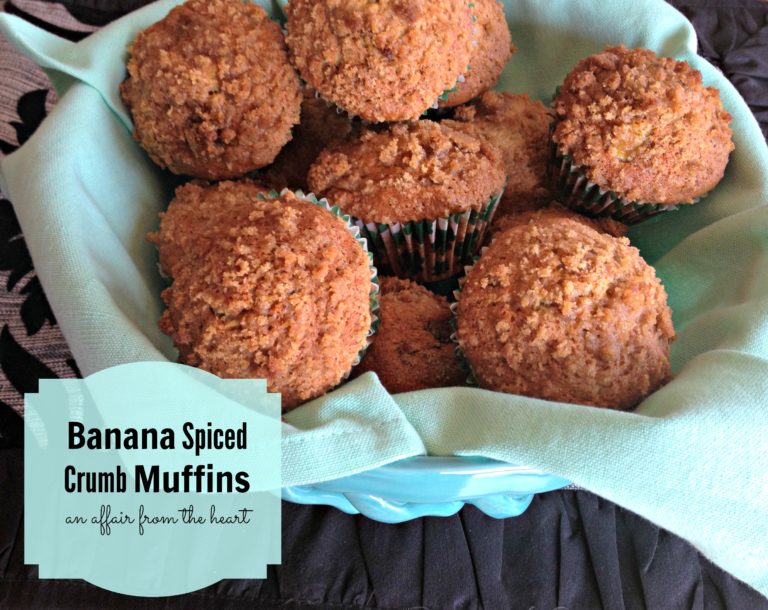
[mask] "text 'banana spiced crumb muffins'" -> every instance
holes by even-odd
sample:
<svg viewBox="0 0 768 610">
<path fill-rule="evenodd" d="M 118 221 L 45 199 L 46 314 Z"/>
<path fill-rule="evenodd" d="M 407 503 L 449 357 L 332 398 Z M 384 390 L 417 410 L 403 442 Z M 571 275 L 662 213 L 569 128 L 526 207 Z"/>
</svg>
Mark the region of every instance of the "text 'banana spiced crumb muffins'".
<svg viewBox="0 0 768 610">
<path fill-rule="evenodd" d="M 701 73 L 685 62 L 659 57 L 650 50 L 616 46 L 583 60 L 568 74 L 553 103 L 556 119 L 551 138 L 552 144 L 549 170 L 551 186 L 563 203 L 590 215 L 609 215 L 624 222 L 631 223 L 677 206 L 691 204 L 714 188 L 723 176 L 733 144 L 729 125 L 731 117 L 723 108 L 717 89 L 703 87 Z"/>
<path fill-rule="evenodd" d="M 431 292 L 413 281 L 391 277 L 381 277 L 380 282 L 380 320 L 377 332 L 363 359 L 354 372 L 355 376 L 370 371 L 376 372 L 382 384 L 391 394 L 430 388 L 465 385 L 467 377 L 454 353 L 454 345 L 450 338 L 452 313 L 447 299 Z"/>
<path fill-rule="evenodd" d="M 454 86 L 468 66 L 472 48 L 473 25 L 471 8 L 466 0 L 442 0 L 438 2 L 425 2 L 409 0 L 381 0 L 377 2 L 366 0 L 291 0 L 285 8 L 287 19 L 287 40 L 293 62 L 304 80 L 324 97 L 351 114 L 373 122 L 414 120 L 434 104 L 444 91 Z"/>
<path fill-rule="evenodd" d="M 312 191 L 326 198 L 345 213 L 351 215 L 366 237 L 378 267 L 388 274 L 434 281 L 458 274 L 479 248 L 504 186 L 505 176 L 501 155 L 497 149 L 485 141 L 431 121 L 424 120 L 409 124 L 397 124 L 382 132 L 367 131 L 358 139 L 332 145 L 321 153 L 309 171 L 308 182 Z"/>
<path fill-rule="evenodd" d="M 548 204 L 552 197 L 547 186 L 546 173 L 549 148 L 548 141 L 552 117 L 549 111 L 541 102 L 532 100 L 527 94 L 514 94 L 488 91 L 475 104 L 458 107 L 454 113 L 455 120 L 447 120 L 443 123 L 455 128 L 486 139 L 501 151 L 507 175 L 507 183 L 496 213 L 496 218 L 526 210 L 535 209 Z"/>
<path fill-rule="evenodd" d="M 190 0 L 172 10 L 165 18 L 139 33 L 129 48 L 128 77 L 121 86 L 121 95 L 134 121 L 134 136 L 155 162 L 174 173 L 208 179 L 234 178 L 269 164 L 291 137 L 291 127 L 299 121 L 301 94 L 298 76 L 290 64 L 282 32 L 259 6 L 238 0 Z"/>
<path fill-rule="evenodd" d="M 284 191 L 276 200 L 255 195 L 253 185 L 225 182 L 210 186 L 191 184 L 180 187 L 162 219 L 160 230 L 153 238 L 163 252 L 164 244 L 191 244 L 195 259 L 178 265 L 178 255 L 165 256 L 173 275 L 173 283 L 162 295 L 167 307 L 159 323 L 162 331 L 172 337 L 183 363 L 196 366 L 225 378 L 266 378 L 270 392 L 281 392 L 284 411 L 333 389 L 350 371 L 364 349 L 375 318 L 371 302 L 375 276 L 367 253 L 348 223 L 325 206 Z M 198 233 L 199 241 L 186 233 Z"/>
<path fill-rule="evenodd" d="M 472 10 L 474 18 L 474 39 L 477 43 L 473 45 L 468 68 L 454 88 L 442 95 L 438 104 L 441 108 L 457 106 L 477 97 L 492 87 L 497 81 L 509 59 L 516 49 L 512 42 L 504 11 L 503 5 L 497 0 L 472 0 Z"/>
<path fill-rule="evenodd" d="M 465 277 L 456 307 L 456 340 L 478 383 L 484 388 L 551 400 L 618 409 L 632 408 L 669 378 L 669 344 L 675 338 L 666 293 L 654 271 L 627 240 L 598 232 L 580 220 L 547 216 L 510 227 L 496 237 Z"/>
</svg>

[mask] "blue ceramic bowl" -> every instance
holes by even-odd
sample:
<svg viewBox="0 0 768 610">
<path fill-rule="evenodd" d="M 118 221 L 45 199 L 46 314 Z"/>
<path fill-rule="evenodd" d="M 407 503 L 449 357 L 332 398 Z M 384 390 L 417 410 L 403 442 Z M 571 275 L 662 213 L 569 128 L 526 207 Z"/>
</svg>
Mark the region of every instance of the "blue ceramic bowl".
<svg viewBox="0 0 768 610">
<path fill-rule="evenodd" d="M 361 514 L 380 522 L 397 523 L 424 516 L 447 516 L 455 514 L 466 504 L 472 504 L 491 517 L 502 518 L 517 516 L 524 512 L 531 502 L 534 494 L 558 489 L 570 485 L 568 480 L 527 467 L 514 465 L 478 457 L 432 457 L 426 456 L 406 459 L 347 477 L 306 486 L 285 487 L 282 491 L 282 499 L 297 503 L 329 505 L 350 514 Z"/>
</svg>

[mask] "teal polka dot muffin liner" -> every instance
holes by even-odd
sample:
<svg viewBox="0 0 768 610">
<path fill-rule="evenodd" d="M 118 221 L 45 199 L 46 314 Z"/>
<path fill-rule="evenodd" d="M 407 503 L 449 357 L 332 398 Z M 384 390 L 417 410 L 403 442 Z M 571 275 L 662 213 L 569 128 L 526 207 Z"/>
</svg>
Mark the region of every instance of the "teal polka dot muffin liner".
<svg viewBox="0 0 768 610">
<path fill-rule="evenodd" d="M 500 192 L 491 197 L 481 209 L 452 214 L 440 219 L 385 224 L 367 223 L 353 217 L 353 221 L 367 241 L 376 265 L 383 274 L 413 279 L 424 282 L 433 282 L 452 277 L 460 273 L 464 265 L 471 262 L 474 255 L 482 245 L 487 229 L 491 222 L 502 193 Z"/>
<path fill-rule="evenodd" d="M 552 141 L 551 136 L 555 127 L 555 123 L 550 127 L 549 156 L 547 171 L 547 181 L 555 199 L 572 210 L 594 218 L 609 217 L 628 225 L 635 224 L 662 213 L 676 210 L 680 205 L 671 205 L 635 202 L 630 201 L 612 191 L 605 190 L 587 178 L 584 168 L 575 164 L 570 156 L 561 154 L 556 143 Z"/>
</svg>

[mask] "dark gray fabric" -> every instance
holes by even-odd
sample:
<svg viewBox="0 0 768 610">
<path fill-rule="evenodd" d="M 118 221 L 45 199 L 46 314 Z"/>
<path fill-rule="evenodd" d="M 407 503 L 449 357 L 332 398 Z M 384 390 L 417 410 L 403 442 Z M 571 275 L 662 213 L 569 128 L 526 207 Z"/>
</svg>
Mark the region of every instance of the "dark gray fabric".
<svg viewBox="0 0 768 610">
<path fill-rule="evenodd" d="M 673 0 L 673 4 L 693 23 L 697 33 L 699 45 L 699 53 L 720 69 L 736 87 L 749 105 L 759 122 L 764 135 L 768 138 L 768 25 L 768 7 L 766 2 L 758 0 L 725 2 L 714 0 Z"/>
<path fill-rule="evenodd" d="M 768 601 L 706 561 L 690 545 L 641 518 L 585 491 L 561 491 L 538 495 L 526 513 L 516 519 L 496 520 L 471 507 L 450 518 L 424 518 L 398 525 L 381 524 L 358 516 L 349 516 L 331 508 L 283 504 L 283 565 L 270 568 L 268 580 L 225 581 L 196 593 L 165 599 L 139 599 L 116 595 L 78 581 L 37 581 L 35 567 L 24 566 L 20 522 L 22 496 L 21 451 L 0 451 L 0 487 L 6 494 L 0 508 L 0 608 L 238 608 L 332 608 L 527 609 L 579 608 L 689 610 L 768 608 Z"/>
</svg>

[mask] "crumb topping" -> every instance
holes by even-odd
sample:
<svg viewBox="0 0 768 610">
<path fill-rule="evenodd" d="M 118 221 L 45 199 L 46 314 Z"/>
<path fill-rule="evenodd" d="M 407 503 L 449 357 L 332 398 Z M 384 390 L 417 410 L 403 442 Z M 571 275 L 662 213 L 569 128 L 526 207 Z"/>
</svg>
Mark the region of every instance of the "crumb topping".
<svg viewBox="0 0 768 610">
<path fill-rule="evenodd" d="M 370 371 L 376 372 L 381 382 L 390 393 L 396 393 L 438 387 L 465 385 L 466 374 L 462 371 L 454 353 L 454 345 L 450 338 L 451 333 L 450 322 L 452 316 L 448 301 L 413 281 L 391 277 L 382 277 L 381 281 L 380 302 L 380 324 L 373 341 L 361 363 L 355 370 L 355 376 Z"/>
<path fill-rule="evenodd" d="M 472 0 L 472 11 L 476 19 L 474 26 L 474 37 L 477 42 L 469 59 L 469 69 L 465 72 L 463 80 L 456 84 L 456 90 L 448 94 L 446 100 L 439 101 L 439 106 L 456 106 L 477 97 L 495 84 L 509 59 L 517 49 L 512 43 L 502 3 L 497 0 Z"/>
<path fill-rule="evenodd" d="M 505 215 L 498 219 L 494 217 L 492 226 L 494 235 L 502 233 L 507 229 L 515 225 L 547 222 L 551 220 L 566 219 L 582 223 L 595 230 L 616 237 L 625 237 L 628 231 L 628 226 L 609 217 L 593 218 L 582 215 L 563 206 L 555 201 L 551 201 L 547 206 L 533 210 L 527 210 Z"/>
<path fill-rule="evenodd" d="M 546 184 L 546 170 L 548 155 L 548 134 L 552 118 L 548 110 L 541 102 L 532 100 L 527 94 L 514 94 L 494 92 L 486 92 L 475 104 L 456 108 L 455 120 L 443 122 L 455 128 L 484 138 L 501 151 L 508 179 L 502 199 L 496 214 L 497 218 L 516 212 L 537 208 L 547 204 L 552 199 Z"/>
<path fill-rule="evenodd" d="M 482 387 L 552 400 L 621 409 L 631 408 L 666 381 L 669 374 L 668 346 L 675 336 L 664 286 L 626 238 L 614 238 L 573 219 L 552 217 L 513 226 L 497 236 L 468 274 L 460 296 L 458 308 L 458 341 Z"/>
<path fill-rule="evenodd" d="M 237 0 L 191 0 L 171 10 L 165 18 L 139 33 L 129 49 L 128 77 L 121 87 L 121 94 L 134 120 L 134 135 L 155 162 L 175 173 L 210 179 L 237 177 L 270 163 L 291 136 L 291 126 L 298 123 L 301 98 L 298 77 L 289 63 L 286 46 L 279 26 L 258 5 Z"/>
<path fill-rule="evenodd" d="M 421 121 L 411 124 L 397 124 L 382 132 L 367 131 L 356 141 L 335 144 L 322 152 L 311 168 L 308 177 L 310 188 L 341 208 L 344 212 L 368 222 L 388 223 L 440 218 L 450 214 L 483 207 L 491 196 L 502 190 L 505 178 L 501 155 L 495 147 L 477 138 L 430 121 Z"/>
<path fill-rule="evenodd" d="M 336 140 L 342 140 L 359 131 L 359 125 L 353 122 L 346 114 L 338 112 L 335 106 L 316 96 L 314 89 L 304 88 L 300 123 L 293 129 L 293 138 L 280 152 L 272 164 L 263 171 L 263 179 L 278 191 L 284 188 L 307 191 L 307 174 L 311 165 L 323 149 Z"/>
<path fill-rule="evenodd" d="M 371 288 L 369 259 L 343 222 L 321 207 L 286 193 L 276 200 L 254 197 L 255 187 L 241 188 L 236 182 L 211 186 L 189 185 L 180 189 L 166 212 L 157 240 L 162 250 L 164 244 L 190 244 L 187 263 L 173 266 L 174 282 L 162 295 L 167 307 L 159 323 L 161 330 L 173 338 L 182 362 L 205 369 L 224 378 L 266 378 L 270 391 L 281 392 L 284 410 L 327 392 L 342 380 L 363 348 L 371 325 L 369 294 Z M 189 208 L 223 207 L 225 211 L 218 215 L 202 211 L 191 228 L 185 222 L 195 219 Z"/>
<path fill-rule="evenodd" d="M 420 0 L 291 0 L 286 7 L 288 33 L 286 38 L 294 64 L 305 81 L 327 98 L 352 114 L 371 121 L 415 120 L 434 103 L 443 91 L 453 86 L 468 64 L 472 46 L 472 17 L 466 0 L 443 0 L 438 3 Z"/>
<path fill-rule="evenodd" d="M 688 203 L 712 189 L 722 178 L 733 144 L 731 139 L 730 116 L 723 108 L 717 89 L 703 87 L 701 73 L 685 62 L 658 57 L 650 50 L 616 46 L 581 61 L 567 77 L 553 105 L 558 122 L 552 138 L 561 153 L 572 157 L 575 163 L 583 168 L 591 181 L 632 201 L 667 204 Z"/>
</svg>

